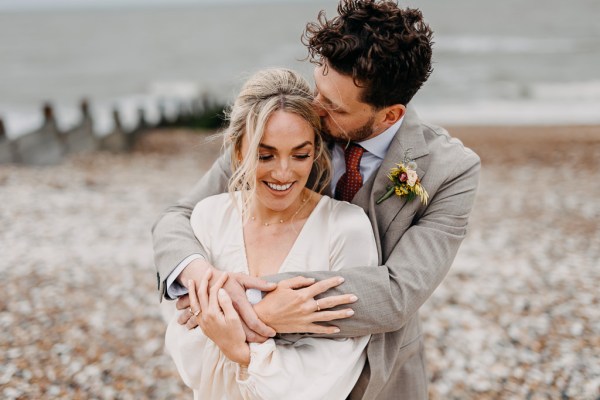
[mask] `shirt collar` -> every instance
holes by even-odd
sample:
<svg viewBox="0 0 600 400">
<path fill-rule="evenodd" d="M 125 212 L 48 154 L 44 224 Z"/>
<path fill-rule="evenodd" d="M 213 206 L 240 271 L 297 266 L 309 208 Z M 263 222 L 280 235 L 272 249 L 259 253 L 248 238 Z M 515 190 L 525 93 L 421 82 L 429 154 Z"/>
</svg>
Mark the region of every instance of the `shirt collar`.
<svg viewBox="0 0 600 400">
<path fill-rule="evenodd" d="M 380 134 L 374 137 L 358 143 L 362 147 L 370 153 L 376 156 L 381 159 L 384 159 L 386 154 L 393 139 L 400 128 L 402 124 L 404 116 L 383 132 Z"/>
</svg>

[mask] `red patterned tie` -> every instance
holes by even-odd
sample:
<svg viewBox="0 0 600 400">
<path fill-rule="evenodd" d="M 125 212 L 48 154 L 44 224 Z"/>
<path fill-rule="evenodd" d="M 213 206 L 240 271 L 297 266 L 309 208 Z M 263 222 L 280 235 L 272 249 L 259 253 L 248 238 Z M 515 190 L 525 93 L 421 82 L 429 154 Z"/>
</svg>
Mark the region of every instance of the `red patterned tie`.
<svg viewBox="0 0 600 400">
<path fill-rule="evenodd" d="M 341 177 L 336 186 L 335 194 L 335 198 L 339 200 L 351 202 L 355 195 L 359 190 L 363 183 L 359 167 L 361 158 L 365 150 L 360 146 L 353 143 L 345 149 L 345 154 L 346 172 Z"/>
</svg>

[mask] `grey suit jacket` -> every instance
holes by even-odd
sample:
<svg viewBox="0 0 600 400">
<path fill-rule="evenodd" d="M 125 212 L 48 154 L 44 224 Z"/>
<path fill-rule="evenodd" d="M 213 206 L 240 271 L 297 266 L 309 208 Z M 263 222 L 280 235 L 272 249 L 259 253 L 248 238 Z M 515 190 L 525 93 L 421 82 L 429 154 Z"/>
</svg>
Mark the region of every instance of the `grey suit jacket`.
<svg viewBox="0 0 600 400">
<path fill-rule="evenodd" d="M 348 337 L 373 334 L 367 349 L 367 363 L 357 384 L 350 395 L 350 399 L 427 399 L 427 386 L 423 342 L 418 314 L 418 310 L 444 278 L 466 233 L 468 218 L 474 202 L 480 169 L 480 158 L 458 140 L 451 138 L 443 128 L 423 123 L 409 106 L 403 124 L 396 135 L 380 168 L 363 186 L 352 201 L 363 208 L 370 218 L 376 236 L 381 266 L 356 268 L 335 272 L 302 273 L 302 275 L 321 279 L 337 275 L 345 276 L 345 283 L 325 294 L 355 293 L 359 299 L 352 307 L 356 313 L 353 317 L 335 322 L 342 332 L 332 337 Z M 153 233 L 159 292 L 164 295 L 164 280 L 177 264 L 190 254 L 203 252 L 191 231 L 189 217 L 195 204 L 202 198 L 225 191 L 230 170 L 228 157 L 222 156 L 194 188 L 190 194 L 165 212 L 154 226 Z M 417 165 L 418 176 L 431 198 L 426 206 L 417 199 L 411 201 L 393 196 L 377 206 L 376 201 L 385 191 L 390 182 L 387 176 L 389 170 L 402 160 L 407 149 Z M 285 279 L 291 275 L 279 274 L 275 279 Z"/>
</svg>

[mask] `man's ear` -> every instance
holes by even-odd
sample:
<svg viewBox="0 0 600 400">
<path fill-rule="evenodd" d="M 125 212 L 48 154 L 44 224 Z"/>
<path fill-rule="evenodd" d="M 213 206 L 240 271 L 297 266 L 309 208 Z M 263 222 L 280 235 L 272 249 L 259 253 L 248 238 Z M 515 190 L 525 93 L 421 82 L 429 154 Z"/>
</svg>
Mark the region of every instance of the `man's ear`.
<svg viewBox="0 0 600 400">
<path fill-rule="evenodd" d="M 391 126 L 399 120 L 405 115 L 406 111 L 406 107 L 400 104 L 396 104 L 384 108 L 382 111 L 383 113 L 382 118 L 383 116 L 383 124 L 387 126 L 387 127 Z"/>
</svg>

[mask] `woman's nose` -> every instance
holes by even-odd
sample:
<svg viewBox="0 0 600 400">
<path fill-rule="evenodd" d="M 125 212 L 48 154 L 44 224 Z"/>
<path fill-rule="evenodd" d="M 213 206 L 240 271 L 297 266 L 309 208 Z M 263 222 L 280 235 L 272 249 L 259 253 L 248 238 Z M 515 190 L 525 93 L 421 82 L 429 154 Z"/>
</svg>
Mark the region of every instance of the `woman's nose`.
<svg viewBox="0 0 600 400">
<path fill-rule="evenodd" d="M 288 160 L 284 158 L 280 158 L 280 159 L 275 168 L 273 172 L 273 177 L 277 180 L 282 183 L 284 183 L 288 181 L 291 175 L 291 171 L 290 166 Z"/>
</svg>

